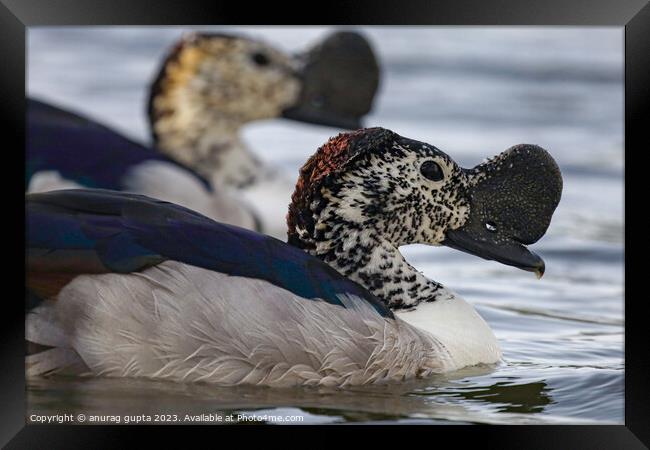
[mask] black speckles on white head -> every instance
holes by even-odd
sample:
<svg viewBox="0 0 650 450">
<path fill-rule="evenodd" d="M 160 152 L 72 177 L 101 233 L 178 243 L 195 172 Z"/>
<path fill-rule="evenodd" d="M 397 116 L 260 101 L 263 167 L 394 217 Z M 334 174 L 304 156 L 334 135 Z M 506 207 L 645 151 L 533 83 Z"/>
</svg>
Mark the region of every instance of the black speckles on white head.
<svg viewBox="0 0 650 450">
<path fill-rule="evenodd" d="M 387 152 L 370 152 L 361 157 L 340 178 L 339 191 L 332 196 L 342 198 L 338 213 L 366 229 L 373 228 L 395 246 L 416 243 L 438 245 L 443 241 L 447 227 L 455 228 L 464 223 L 468 213 L 468 204 L 463 194 L 466 183 L 462 170 L 446 155 L 438 149 L 430 145 L 396 136 Z M 431 179 L 429 169 L 432 164 L 440 168 L 440 179 Z"/>
<path fill-rule="evenodd" d="M 318 150 L 302 168 L 287 218 L 289 243 L 304 249 L 326 261 L 340 272 L 363 285 L 393 308 L 406 308 L 447 294 L 440 285 L 425 278 L 405 261 L 396 248 L 402 245 L 420 243 L 432 245 L 450 245 L 449 235 L 460 236 L 460 244 L 451 246 L 468 252 L 466 239 L 475 240 L 497 255 L 513 241 L 526 251 L 513 257 L 515 262 L 525 266 L 522 254 L 528 251 L 521 243 L 541 236 L 545 232 L 562 190 L 558 167 L 545 151 L 525 152 L 515 149 L 471 170 L 462 169 L 447 155 L 432 145 L 402 137 L 383 128 L 371 128 L 340 135 L 332 139 Z M 540 170 L 540 174 L 527 178 L 527 170 Z M 469 252 L 486 258 L 483 248 L 473 252 Z M 545 188 L 538 188 L 539 180 L 546 177 Z M 478 223 L 483 233 L 475 233 L 474 226 Z M 507 198 L 513 191 L 517 191 L 513 201 Z M 522 217 L 538 214 L 538 218 Z M 506 258 L 500 262 L 513 263 Z"/>
<path fill-rule="evenodd" d="M 422 301 L 434 301 L 441 286 L 425 278 L 405 261 L 396 248 L 402 245 L 417 243 L 440 245 L 444 240 L 447 229 L 460 227 L 468 217 L 469 205 L 466 193 L 468 182 L 465 172 L 447 155 L 432 145 L 402 137 L 388 130 L 373 128 L 340 135 L 332 139 L 313 155 L 302 169 L 288 214 L 289 242 L 323 259 L 345 275 L 359 282 L 394 308 L 411 307 Z"/>
<path fill-rule="evenodd" d="M 447 155 L 432 145 L 402 137 L 388 130 L 373 128 L 336 136 L 325 145 L 303 166 L 289 214 L 289 238 L 295 245 L 310 247 L 310 240 L 315 244 L 335 222 L 344 221 L 348 225 L 375 232 L 395 246 L 416 243 L 440 245 L 447 229 L 460 227 L 467 218 L 469 205 L 466 193 L 468 182 L 465 172 Z M 299 239 L 297 228 L 301 230 L 304 237 Z M 436 166 L 435 175 L 430 168 Z"/>
</svg>

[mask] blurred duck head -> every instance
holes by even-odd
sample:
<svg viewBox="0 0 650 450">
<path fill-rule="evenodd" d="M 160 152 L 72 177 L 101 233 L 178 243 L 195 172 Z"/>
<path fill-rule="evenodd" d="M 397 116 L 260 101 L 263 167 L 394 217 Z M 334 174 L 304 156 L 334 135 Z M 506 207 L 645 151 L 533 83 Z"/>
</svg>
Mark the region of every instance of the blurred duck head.
<svg viewBox="0 0 650 450">
<path fill-rule="evenodd" d="M 183 36 L 165 58 L 151 86 L 148 111 L 153 137 L 162 150 L 171 150 L 199 145 L 206 133 L 223 136 L 237 131 L 239 127 L 251 121 L 281 117 L 299 121 L 343 128 L 357 128 L 361 126 L 361 117 L 370 111 L 379 81 L 379 66 L 370 46 L 365 37 L 353 32 L 334 32 L 305 53 L 292 56 L 262 41 L 232 34 L 192 32 Z"/>
</svg>

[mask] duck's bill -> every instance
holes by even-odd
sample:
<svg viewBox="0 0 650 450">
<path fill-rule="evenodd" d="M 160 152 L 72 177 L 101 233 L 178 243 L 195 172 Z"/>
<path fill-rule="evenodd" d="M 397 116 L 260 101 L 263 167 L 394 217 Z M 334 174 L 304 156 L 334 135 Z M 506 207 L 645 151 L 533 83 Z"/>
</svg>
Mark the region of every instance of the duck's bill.
<svg viewBox="0 0 650 450">
<path fill-rule="evenodd" d="M 443 245 L 489 260 L 492 260 L 527 271 L 534 272 L 539 279 L 543 276 L 545 269 L 545 264 L 541 257 L 531 251 L 524 245 L 515 241 L 498 242 L 490 239 L 484 236 L 474 236 L 470 233 L 462 229 L 447 231 Z"/>
<path fill-rule="evenodd" d="M 350 31 L 338 31 L 330 34 L 303 54 L 295 56 L 301 67 L 299 74 L 301 82 L 301 91 L 296 103 L 283 112 L 283 117 L 303 122 L 352 130 L 363 127 L 362 118 L 370 112 L 379 85 L 380 73 L 379 63 L 369 42 L 363 35 Z"/>
<path fill-rule="evenodd" d="M 294 106 L 282 112 L 282 117 L 288 119 L 306 123 L 352 130 L 358 129 L 363 127 L 362 121 L 357 117 L 347 117 L 339 114 L 335 111 L 327 111 L 308 103 Z"/>
</svg>

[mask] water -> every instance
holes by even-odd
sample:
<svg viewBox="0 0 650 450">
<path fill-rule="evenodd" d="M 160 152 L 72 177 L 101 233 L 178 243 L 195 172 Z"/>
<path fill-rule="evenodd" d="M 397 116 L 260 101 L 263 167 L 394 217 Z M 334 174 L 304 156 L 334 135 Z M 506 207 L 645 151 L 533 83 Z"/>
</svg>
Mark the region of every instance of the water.
<svg viewBox="0 0 650 450">
<path fill-rule="evenodd" d="M 435 144 L 467 168 L 522 141 L 540 145 L 551 152 L 561 167 L 565 184 L 562 199 L 546 236 L 531 248 L 546 260 L 547 272 L 541 281 L 525 272 L 443 248 L 412 246 L 402 249 L 409 261 L 431 278 L 446 285 L 472 303 L 491 326 L 502 346 L 504 362 L 493 368 L 471 368 L 417 382 L 393 386 L 346 389 L 309 389 L 227 388 L 135 380 L 56 378 L 28 381 L 29 413 L 135 415 L 176 414 L 182 421 L 186 414 L 244 421 L 238 414 L 256 417 L 269 423 L 333 423 L 624 423 L 623 126 L 623 28 L 579 28 L 371 27 L 362 29 L 372 41 L 384 69 L 378 101 L 366 124 L 382 126 L 405 136 Z M 158 60 L 182 28 L 31 28 L 28 37 L 28 93 L 65 105 L 96 118 L 137 139 L 148 141 L 144 110 L 146 86 L 157 68 Z M 296 176 L 298 168 L 316 148 L 339 130 L 276 120 L 257 123 L 247 127 L 243 136 L 262 158 Z M 233 28 L 273 43 L 289 51 L 301 50 L 328 31 L 327 27 L 266 28 Z"/>
</svg>

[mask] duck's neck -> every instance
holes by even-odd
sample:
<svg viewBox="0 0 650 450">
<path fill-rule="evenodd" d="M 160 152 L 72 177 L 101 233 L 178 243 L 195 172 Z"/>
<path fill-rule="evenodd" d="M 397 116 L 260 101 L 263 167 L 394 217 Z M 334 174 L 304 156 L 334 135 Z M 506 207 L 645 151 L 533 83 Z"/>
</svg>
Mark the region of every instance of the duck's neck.
<svg viewBox="0 0 650 450">
<path fill-rule="evenodd" d="M 204 131 L 194 147 L 189 147 L 189 152 L 193 154 L 192 167 L 211 181 L 213 185 L 219 185 L 237 189 L 244 189 L 258 182 L 266 176 L 266 170 L 263 164 L 241 138 L 239 131 L 224 130 L 214 127 Z"/>
<path fill-rule="evenodd" d="M 174 114 L 164 115 L 157 118 L 152 125 L 156 138 L 156 145 L 161 151 L 174 159 L 191 167 L 214 184 L 238 189 L 247 187 L 266 175 L 261 163 L 246 144 L 242 141 L 240 132 L 244 124 L 239 120 L 222 116 L 217 113 L 188 106 L 184 108 L 182 101 L 174 110 Z"/>
<path fill-rule="evenodd" d="M 331 227 L 321 226 L 320 233 L 317 224 L 315 237 L 305 249 L 326 262 L 346 277 L 357 282 L 381 299 L 392 309 L 406 309 L 415 307 L 422 303 L 435 301 L 442 296 L 449 297 L 449 292 L 443 286 L 427 278 L 407 262 L 393 242 L 377 233 L 374 229 L 343 222 Z"/>
<path fill-rule="evenodd" d="M 314 233 L 315 239 L 301 240 L 302 244 L 309 244 L 304 249 L 321 258 L 345 276 L 359 283 L 387 304 L 396 314 L 398 318 L 433 335 L 446 351 L 450 370 L 481 363 L 494 363 L 500 360 L 501 355 L 497 341 L 489 326 L 471 306 L 451 291 L 424 276 L 409 264 L 400 253 L 396 245 L 386 238 L 380 238 L 378 233 L 368 228 L 340 224 L 332 227 L 321 226 L 320 232 Z"/>
</svg>

